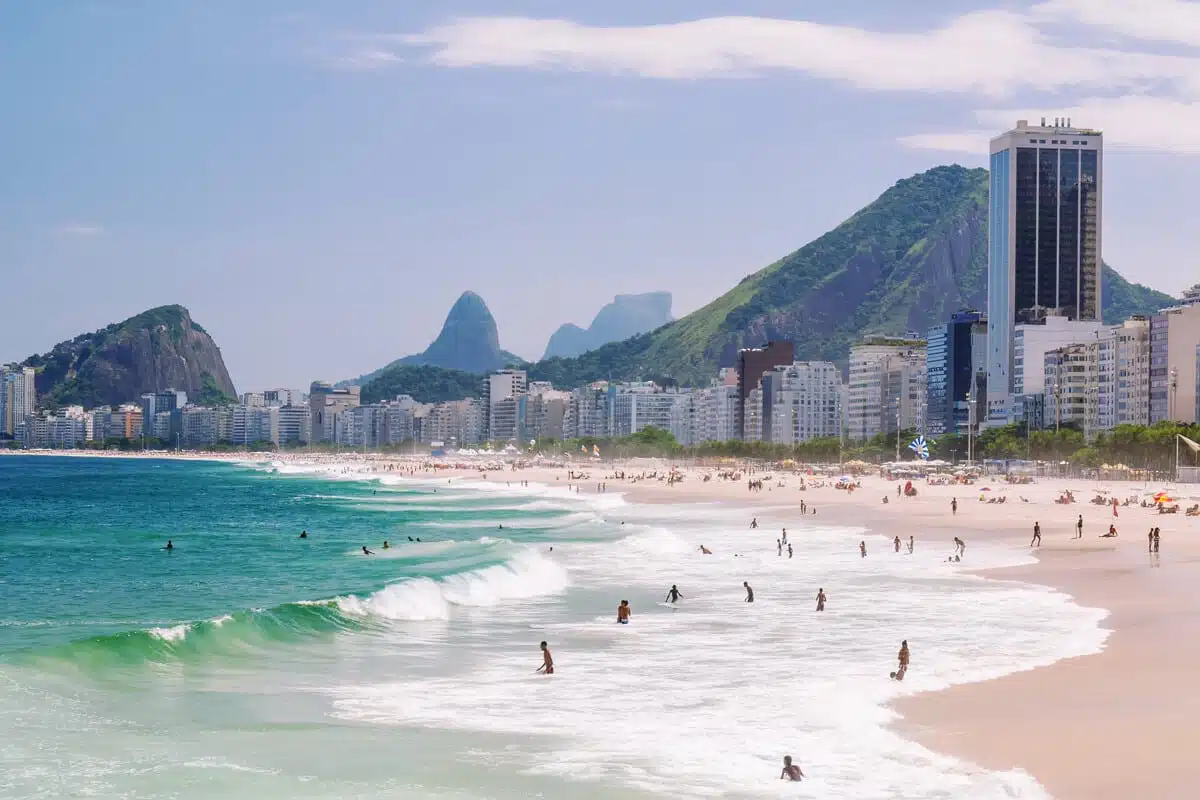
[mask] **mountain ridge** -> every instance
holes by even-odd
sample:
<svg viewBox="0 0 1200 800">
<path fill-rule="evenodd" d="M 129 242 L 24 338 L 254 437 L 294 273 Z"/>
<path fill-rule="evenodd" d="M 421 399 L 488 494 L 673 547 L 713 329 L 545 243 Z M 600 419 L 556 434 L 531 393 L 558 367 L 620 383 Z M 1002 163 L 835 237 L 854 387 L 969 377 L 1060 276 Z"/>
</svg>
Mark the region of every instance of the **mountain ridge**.
<svg viewBox="0 0 1200 800">
<path fill-rule="evenodd" d="M 49 352 L 28 357 L 21 365 L 36 368 L 36 387 L 40 406 L 47 407 L 76 404 L 89 408 L 137 401 L 142 393 L 172 389 L 185 391 L 191 401 L 202 403 L 224 403 L 236 399 L 236 391 L 216 343 L 204 328 L 193 321 L 187 308 L 180 305 L 167 305 L 154 308 L 91 333 L 85 333 L 57 344 Z"/>
<path fill-rule="evenodd" d="M 653 330 L 672 321 L 671 309 L 672 297 L 671 292 L 657 291 L 638 294 L 617 294 L 613 301 L 600 308 L 587 329 L 568 323 L 559 327 L 550 338 L 544 352 L 543 358 L 560 357 L 573 357 L 611 342 L 618 341 Z"/>
</svg>

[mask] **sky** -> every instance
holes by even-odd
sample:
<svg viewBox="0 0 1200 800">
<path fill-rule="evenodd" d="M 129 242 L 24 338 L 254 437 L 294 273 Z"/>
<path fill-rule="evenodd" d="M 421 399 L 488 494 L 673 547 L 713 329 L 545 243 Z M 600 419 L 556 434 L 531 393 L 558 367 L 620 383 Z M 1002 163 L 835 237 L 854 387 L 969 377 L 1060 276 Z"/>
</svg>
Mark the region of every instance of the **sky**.
<svg viewBox="0 0 1200 800">
<path fill-rule="evenodd" d="M 1177 0 L 924 0 L 918 4 L 879 0 L 654 0 L 548 2 L 536 0 L 55 0 L 0 3 L 0 364 L 158 305 L 179 302 L 215 337 L 239 391 L 354 377 L 428 346 L 458 294 L 470 288 L 483 296 L 497 319 L 502 347 L 528 358 L 539 358 L 551 333 L 564 321 L 584 325 L 616 293 L 669 290 L 678 316 L 704 305 L 750 274 L 829 230 L 902 178 L 943 163 L 986 166 L 987 139 L 1021 119 L 1063 116 L 1106 133 L 1103 257 L 1126 277 L 1176 295 L 1197 281 L 1195 187 L 1200 184 L 1200 3 Z"/>
</svg>

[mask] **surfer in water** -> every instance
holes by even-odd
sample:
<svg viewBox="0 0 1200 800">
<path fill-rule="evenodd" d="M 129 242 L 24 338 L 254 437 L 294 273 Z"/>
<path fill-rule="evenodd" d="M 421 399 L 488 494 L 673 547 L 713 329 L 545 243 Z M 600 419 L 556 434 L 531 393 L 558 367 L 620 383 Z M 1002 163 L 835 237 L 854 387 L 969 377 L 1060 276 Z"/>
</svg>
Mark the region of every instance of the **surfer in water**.
<svg viewBox="0 0 1200 800">
<path fill-rule="evenodd" d="M 540 643 L 540 648 L 543 653 L 543 665 L 535 672 L 540 672 L 549 675 L 554 674 L 554 666 L 552 656 L 546 640 Z"/>
<path fill-rule="evenodd" d="M 743 581 L 743 585 L 746 590 L 747 594 L 745 600 L 746 603 L 754 603 L 754 594 L 753 590 L 750 586 L 747 581 Z"/>
<path fill-rule="evenodd" d="M 366 546 L 362 546 L 362 551 L 364 555 L 374 555 L 373 551 L 370 551 Z"/>
<path fill-rule="evenodd" d="M 172 551 L 174 548 L 172 540 L 168 540 L 167 544 L 166 545 L 163 549 L 167 551 Z"/>
<path fill-rule="evenodd" d="M 675 603 L 682 598 L 682 595 L 677 588 L 677 586 L 673 584 L 666 597 L 666 602 Z"/>
<path fill-rule="evenodd" d="M 780 777 L 781 780 L 786 780 L 798 782 L 802 780 L 805 776 L 799 767 L 793 763 L 793 758 L 789 755 L 784 757 L 783 764 L 783 768 Z"/>
<path fill-rule="evenodd" d="M 628 600 L 622 600 L 617 610 L 617 622 L 620 624 L 626 624 L 630 623 L 631 611 Z"/>
</svg>

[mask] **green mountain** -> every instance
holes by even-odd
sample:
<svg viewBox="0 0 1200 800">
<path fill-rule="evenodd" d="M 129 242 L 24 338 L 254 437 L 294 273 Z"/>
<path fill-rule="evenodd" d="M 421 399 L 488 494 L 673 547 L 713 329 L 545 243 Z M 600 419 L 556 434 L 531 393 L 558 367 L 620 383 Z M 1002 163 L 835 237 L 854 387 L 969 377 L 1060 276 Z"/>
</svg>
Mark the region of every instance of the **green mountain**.
<svg viewBox="0 0 1200 800">
<path fill-rule="evenodd" d="M 421 403 L 434 403 L 477 396 L 480 392 L 482 375 L 432 366 L 393 364 L 381 370 L 370 380 L 361 385 L 361 401 L 368 404 L 390 399 L 402 394 L 408 394 Z"/>
<path fill-rule="evenodd" d="M 177 304 L 151 309 L 124 321 L 58 344 L 47 354 L 31 356 L 22 365 L 37 368 L 36 387 L 40 405 L 47 408 L 79 403 L 88 408 L 137 401 L 142 393 L 172 389 L 185 391 L 192 402 L 218 404 L 235 400 L 236 392 L 217 346 L 209 334 L 191 318 L 187 309 Z"/>
<path fill-rule="evenodd" d="M 846 360 L 851 343 L 866 333 L 892 334 L 925 330 L 961 308 L 986 308 L 988 172 L 954 165 L 938 167 L 899 182 L 838 227 L 740 282 L 734 289 L 691 314 L 651 332 L 600 347 L 575 358 L 549 358 L 530 366 L 530 378 L 569 387 L 600 379 L 650 379 L 670 377 L 684 383 L 705 384 L 720 366 L 734 363 L 737 349 L 776 339 L 794 340 L 798 359 Z M 1149 314 L 1174 301 L 1169 296 L 1137 284 L 1130 284 L 1105 264 L 1102 301 L 1105 320 L 1116 323 L 1133 314 Z"/>
</svg>

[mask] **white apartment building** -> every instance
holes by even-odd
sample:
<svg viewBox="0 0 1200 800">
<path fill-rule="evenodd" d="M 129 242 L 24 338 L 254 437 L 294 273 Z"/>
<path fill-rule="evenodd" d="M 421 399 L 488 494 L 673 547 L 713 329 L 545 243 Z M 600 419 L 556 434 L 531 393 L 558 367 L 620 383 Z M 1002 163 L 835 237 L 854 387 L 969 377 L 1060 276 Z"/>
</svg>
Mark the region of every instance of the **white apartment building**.
<svg viewBox="0 0 1200 800">
<path fill-rule="evenodd" d="M 181 410 L 181 423 L 180 443 L 183 448 L 200 448 L 211 447 L 220 441 L 218 421 L 218 409 L 206 407 L 188 406 Z"/>
<path fill-rule="evenodd" d="M 747 393 L 744 419 L 744 429 L 743 440 L 748 442 L 755 441 L 762 441 L 763 431 L 763 389 L 758 385 Z"/>
<path fill-rule="evenodd" d="M 523 415 L 524 424 L 523 440 L 533 440 L 547 438 L 560 439 L 564 437 L 567 410 L 571 400 L 571 393 L 553 390 L 547 382 L 540 385 L 531 383 L 529 393 L 524 399 L 525 407 Z"/>
<path fill-rule="evenodd" d="M 87 441 L 86 422 L 82 413 L 68 416 L 44 413 L 26 415 L 17 427 L 17 439 L 23 447 L 33 449 L 73 449 L 81 446 Z"/>
<path fill-rule="evenodd" d="M 281 446 L 291 444 L 306 444 L 310 442 L 312 433 L 311 424 L 311 409 L 306 405 L 295 404 L 281 406 L 278 413 L 278 439 L 277 444 Z"/>
<path fill-rule="evenodd" d="M 1073 424 L 1083 427 L 1087 421 L 1088 399 L 1088 346 L 1081 344 L 1072 344 L 1044 353 L 1044 374 L 1048 389 L 1045 393 L 1045 427 L 1058 427 L 1064 424 Z"/>
<path fill-rule="evenodd" d="M 847 389 L 848 438 L 853 441 L 866 441 L 881 433 L 892 433 L 899 429 L 924 430 L 927 396 L 927 367 L 924 341 L 913 339 L 897 339 L 885 337 L 869 337 L 851 348 Z"/>
<path fill-rule="evenodd" d="M 1044 369 L 1046 352 L 1076 344 L 1084 344 L 1096 340 L 1107 328 L 1098 320 L 1075 321 L 1061 316 L 1047 316 L 1042 323 L 1016 325 L 1014 331 L 1013 356 L 1013 392 L 1015 396 L 1040 394 L 1046 391 L 1047 383 Z"/>
<path fill-rule="evenodd" d="M 439 403 L 430 407 L 425 417 L 424 435 L 421 441 L 428 443 L 436 441 L 459 448 L 475 446 L 483 442 L 484 412 L 482 403 L 474 398 Z"/>
<path fill-rule="evenodd" d="M 570 394 L 570 398 L 564 414 L 564 439 L 609 437 L 611 428 L 610 421 L 611 412 L 608 388 L 608 383 L 603 381 L 574 389 Z"/>
<path fill-rule="evenodd" d="M 527 373 L 522 370 L 500 370 L 488 376 L 485 380 L 486 394 L 488 402 L 488 415 L 487 436 L 489 440 L 496 442 L 508 442 L 517 440 L 521 436 L 523 424 L 520 414 L 522 408 L 521 399 L 527 392 Z"/>
<path fill-rule="evenodd" d="M 765 374 L 763 380 L 767 411 L 772 415 L 771 443 L 790 445 L 816 438 L 841 436 L 841 374 L 837 366 L 831 362 L 812 362 L 796 362 L 789 366 L 777 368 Z"/>
<path fill-rule="evenodd" d="M 1116 345 L 1116 381 L 1115 394 L 1116 400 L 1115 421 L 1117 425 L 1126 424 L 1145 425 L 1150 423 L 1150 321 L 1143 317 L 1133 317 L 1115 329 Z"/>
<path fill-rule="evenodd" d="M 611 436 L 618 438 L 631 435 L 647 427 L 653 427 L 669 431 L 671 427 L 672 409 L 680 397 L 679 391 L 665 390 L 652 382 L 635 382 L 610 386 L 611 414 Z"/>
<path fill-rule="evenodd" d="M 280 440 L 279 432 L 280 407 L 252 407 L 239 405 L 233 407 L 229 438 L 231 445 L 246 446 L 256 442 L 268 441 L 278 444 Z"/>
<path fill-rule="evenodd" d="M 1200 304 L 1191 304 L 1165 309 L 1151 317 L 1151 365 L 1150 386 L 1151 422 L 1170 420 L 1188 423 L 1196 421 L 1198 373 L 1196 363 L 1196 349 L 1200 344 Z"/>
</svg>

